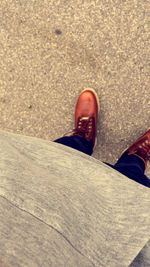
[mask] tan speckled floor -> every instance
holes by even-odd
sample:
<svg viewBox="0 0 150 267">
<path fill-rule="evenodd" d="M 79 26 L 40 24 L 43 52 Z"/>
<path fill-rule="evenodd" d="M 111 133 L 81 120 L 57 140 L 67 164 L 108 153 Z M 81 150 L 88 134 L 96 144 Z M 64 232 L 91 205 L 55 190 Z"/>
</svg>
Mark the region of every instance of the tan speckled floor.
<svg viewBox="0 0 150 267">
<path fill-rule="evenodd" d="M 131 1 L 115 0 L 110 1 L 102 0 L 72 1 L 44 0 L 0 0 L 0 7 L 0 115 L 0 128 L 12 132 L 53 140 L 59 137 L 74 127 L 73 115 L 76 100 L 80 91 L 86 87 L 92 87 L 98 92 L 101 108 L 98 129 L 98 144 L 93 155 L 97 159 L 114 163 L 124 149 L 128 146 L 150 127 L 150 113 L 149 62 L 148 57 L 149 53 L 148 24 L 148 0 Z M 148 167 L 147 174 L 150 173 Z"/>
</svg>

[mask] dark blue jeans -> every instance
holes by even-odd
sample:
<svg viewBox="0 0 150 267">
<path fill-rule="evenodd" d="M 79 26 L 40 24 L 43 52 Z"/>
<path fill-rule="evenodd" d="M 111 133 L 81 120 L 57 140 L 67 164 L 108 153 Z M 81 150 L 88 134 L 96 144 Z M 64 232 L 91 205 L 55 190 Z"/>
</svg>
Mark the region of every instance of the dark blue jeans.
<svg viewBox="0 0 150 267">
<path fill-rule="evenodd" d="M 106 164 L 123 174 L 129 178 L 145 186 L 150 188 L 150 179 L 145 175 L 144 174 L 145 168 L 143 160 L 138 157 L 134 155 L 128 155 L 125 151 L 114 165 L 104 162 Z M 93 152 L 93 146 L 91 141 L 88 141 L 82 137 L 78 136 L 66 136 L 62 137 L 53 141 L 73 148 L 91 156 Z"/>
</svg>

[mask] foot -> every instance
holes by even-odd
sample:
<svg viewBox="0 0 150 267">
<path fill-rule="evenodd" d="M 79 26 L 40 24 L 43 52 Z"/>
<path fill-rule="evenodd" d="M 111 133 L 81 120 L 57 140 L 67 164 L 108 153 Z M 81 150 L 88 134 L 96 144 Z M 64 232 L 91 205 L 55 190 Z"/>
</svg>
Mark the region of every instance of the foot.
<svg viewBox="0 0 150 267">
<path fill-rule="evenodd" d="M 84 137 L 87 140 L 92 142 L 94 148 L 96 146 L 97 138 L 96 139 L 97 132 L 97 126 L 98 114 L 100 110 L 100 106 L 98 96 L 94 89 L 87 88 L 82 91 L 81 92 L 78 98 L 75 109 L 75 127 L 72 131 L 72 136 L 76 136 L 75 135 Z"/>
<path fill-rule="evenodd" d="M 133 154 L 137 156 L 143 160 L 145 165 L 145 170 L 147 167 L 148 162 L 150 159 L 150 129 L 146 132 L 139 138 L 126 150 L 124 152 L 126 151 L 128 154 L 129 155 Z"/>
</svg>

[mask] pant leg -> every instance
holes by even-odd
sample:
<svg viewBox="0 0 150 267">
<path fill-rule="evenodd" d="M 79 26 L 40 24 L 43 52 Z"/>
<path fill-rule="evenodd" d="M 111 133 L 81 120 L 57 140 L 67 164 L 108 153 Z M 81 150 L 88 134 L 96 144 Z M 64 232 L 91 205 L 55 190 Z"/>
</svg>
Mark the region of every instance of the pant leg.
<svg viewBox="0 0 150 267">
<path fill-rule="evenodd" d="M 85 138 L 78 136 L 64 136 L 64 137 L 54 140 L 54 142 L 56 142 L 73 148 L 86 154 L 91 155 L 92 155 L 93 151 L 93 145 L 91 141 L 87 141 Z"/>
<path fill-rule="evenodd" d="M 127 152 L 124 152 L 119 159 L 115 164 L 116 165 L 112 165 L 108 163 L 106 163 L 106 164 L 123 174 L 129 178 L 145 186 L 150 188 L 150 180 L 145 174 L 144 176 L 145 166 L 143 160 L 138 157 L 135 155 L 128 155 Z"/>
<path fill-rule="evenodd" d="M 145 175 L 144 174 L 144 162 L 138 157 L 134 155 L 127 155 L 127 153 L 125 151 L 116 163 L 115 165 L 110 164 L 105 162 L 104 163 L 123 174 L 129 178 L 141 184 L 150 188 L 150 179 Z M 84 153 L 90 155 L 92 155 L 93 151 L 93 147 L 92 142 L 88 141 L 82 137 L 78 136 L 67 136 L 54 140 L 54 142 L 60 143 L 67 146 L 71 147 Z"/>
</svg>

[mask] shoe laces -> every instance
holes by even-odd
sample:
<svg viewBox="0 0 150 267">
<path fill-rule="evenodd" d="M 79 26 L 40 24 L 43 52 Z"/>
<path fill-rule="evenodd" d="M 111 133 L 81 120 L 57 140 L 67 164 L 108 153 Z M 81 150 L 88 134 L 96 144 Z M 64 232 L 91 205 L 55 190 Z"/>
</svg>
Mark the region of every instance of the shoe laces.
<svg viewBox="0 0 150 267">
<path fill-rule="evenodd" d="M 78 119 L 78 123 L 76 128 L 74 128 L 70 131 L 65 133 L 63 136 L 65 136 L 69 134 L 76 135 L 80 135 L 80 136 L 84 137 L 87 129 L 87 125 L 89 129 L 89 132 L 92 128 L 92 118 L 90 117 L 81 117 Z"/>
<path fill-rule="evenodd" d="M 150 159 L 150 143 L 148 139 L 147 139 L 139 145 L 136 150 L 135 150 L 131 152 L 129 152 L 129 156 L 131 154 L 134 154 L 138 156 L 143 159 L 145 163 Z"/>
<path fill-rule="evenodd" d="M 148 160 L 150 157 L 150 142 L 147 140 L 149 139 L 145 140 L 141 145 L 140 144 L 137 150 L 137 154 L 139 152 L 144 158 Z"/>
</svg>

